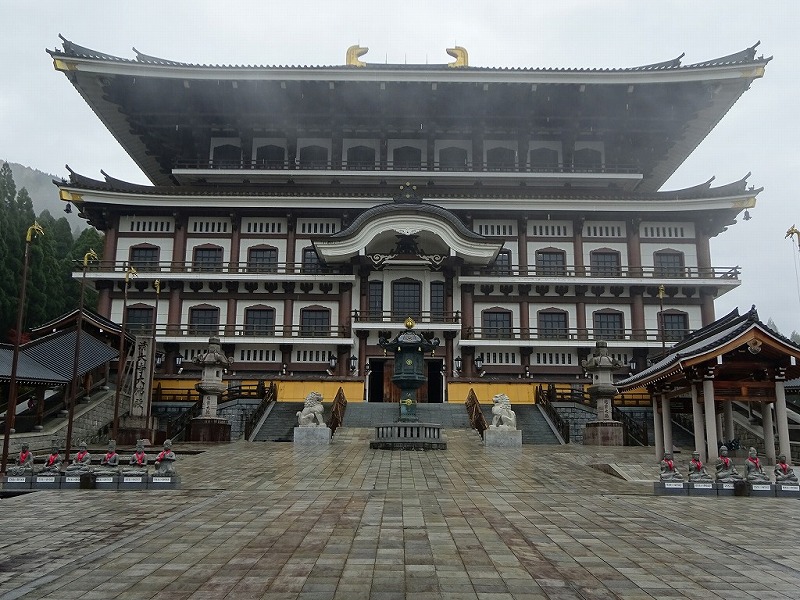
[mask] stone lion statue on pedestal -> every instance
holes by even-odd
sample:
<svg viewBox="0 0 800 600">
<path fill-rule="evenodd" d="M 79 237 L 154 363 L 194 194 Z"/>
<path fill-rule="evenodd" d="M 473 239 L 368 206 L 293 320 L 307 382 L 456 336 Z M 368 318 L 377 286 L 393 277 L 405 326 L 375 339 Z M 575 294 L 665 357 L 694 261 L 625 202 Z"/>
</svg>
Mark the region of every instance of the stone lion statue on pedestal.
<svg viewBox="0 0 800 600">
<path fill-rule="evenodd" d="M 493 418 L 490 427 L 504 429 L 516 430 L 516 416 L 511 407 L 510 399 L 504 392 L 493 396 L 493 405 L 492 410 Z"/>
<path fill-rule="evenodd" d="M 323 420 L 323 408 L 322 401 L 323 397 L 321 393 L 315 391 L 308 394 L 305 400 L 304 408 L 296 413 L 298 420 L 299 427 L 327 427 Z"/>
</svg>

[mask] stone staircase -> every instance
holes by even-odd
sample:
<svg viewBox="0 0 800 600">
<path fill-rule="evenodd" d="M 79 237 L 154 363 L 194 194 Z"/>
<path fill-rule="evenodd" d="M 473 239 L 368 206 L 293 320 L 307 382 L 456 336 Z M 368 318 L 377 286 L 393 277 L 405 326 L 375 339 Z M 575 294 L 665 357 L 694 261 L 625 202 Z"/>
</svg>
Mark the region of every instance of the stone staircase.
<svg viewBox="0 0 800 600">
<path fill-rule="evenodd" d="M 296 413 L 303 408 L 303 402 L 278 402 L 274 406 L 261 428 L 254 436 L 253 441 L 293 441 L 293 429 L 297 423 Z M 381 423 L 394 423 L 399 417 L 398 403 L 377 403 L 353 402 L 348 404 L 342 426 L 349 429 L 358 428 L 372 428 Z M 537 405 L 516 405 L 512 407 L 516 414 L 518 427 L 523 433 L 523 444 L 559 444 L 559 441 Z M 420 422 L 440 424 L 444 430 L 451 429 L 467 430 L 471 428 L 465 406 L 460 403 L 445 404 L 421 403 L 416 406 Z M 492 421 L 491 405 L 482 405 L 481 407 L 488 424 Z M 329 420 L 331 405 L 325 404 L 325 420 Z"/>
<path fill-rule="evenodd" d="M 516 415 L 518 429 L 522 430 L 522 440 L 523 444 L 544 444 L 559 445 L 560 443 L 558 438 L 552 430 L 549 423 L 542 413 L 541 409 L 536 405 L 519 405 L 511 405 Z M 485 417 L 488 408 L 487 422 L 491 424 L 491 406 L 483 407 Z"/>
<path fill-rule="evenodd" d="M 253 441 L 293 442 L 294 436 L 294 428 L 298 422 L 296 412 L 303 410 L 304 402 L 276 402 L 263 424 L 253 438 Z M 330 414 L 331 404 L 324 404 L 325 412 L 326 420 Z"/>
</svg>

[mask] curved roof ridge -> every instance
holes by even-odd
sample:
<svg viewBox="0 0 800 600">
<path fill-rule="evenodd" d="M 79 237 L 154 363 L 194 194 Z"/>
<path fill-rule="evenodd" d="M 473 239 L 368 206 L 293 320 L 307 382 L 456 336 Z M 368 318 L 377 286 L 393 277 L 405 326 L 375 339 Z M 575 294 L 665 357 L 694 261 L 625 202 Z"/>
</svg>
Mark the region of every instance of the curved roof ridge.
<svg viewBox="0 0 800 600">
<path fill-rule="evenodd" d="M 664 61 L 632 67 L 591 68 L 581 67 L 574 68 L 558 67 L 496 67 L 468 66 L 458 70 L 478 72 L 504 72 L 589 73 L 603 73 L 674 70 L 752 62 L 755 58 L 755 50 L 760 41 L 750 47 L 732 54 L 700 62 L 684 65 L 681 61 L 686 53 L 681 53 L 678 57 Z M 63 54 L 69 56 L 118 62 L 176 66 L 192 68 L 233 68 L 238 69 L 253 68 L 321 70 L 347 68 L 347 65 L 271 65 L 191 63 L 162 58 L 142 53 L 134 47 L 135 59 L 125 58 L 97 51 L 74 43 L 59 34 L 63 44 L 63 51 L 55 50 L 46 50 L 51 54 Z M 450 71 L 449 63 L 423 64 L 383 63 L 367 63 L 365 68 L 373 70 L 387 69 L 394 70 L 398 69 L 413 70 Z M 772 57 L 758 59 L 768 62 Z"/>
</svg>

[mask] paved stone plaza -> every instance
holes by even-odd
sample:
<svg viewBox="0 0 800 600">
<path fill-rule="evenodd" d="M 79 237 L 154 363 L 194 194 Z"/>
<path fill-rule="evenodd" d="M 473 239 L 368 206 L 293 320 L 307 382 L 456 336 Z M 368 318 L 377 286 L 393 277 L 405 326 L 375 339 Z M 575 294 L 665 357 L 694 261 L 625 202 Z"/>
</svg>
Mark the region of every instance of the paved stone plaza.
<svg viewBox="0 0 800 600">
<path fill-rule="evenodd" d="M 652 483 L 658 471 L 652 449 L 569 446 L 525 446 L 521 449 L 484 448 L 475 432 L 448 431 L 448 450 L 395 452 L 368 448 L 371 431 L 342 429 L 330 446 L 300 449 L 289 443 L 238 443 L 201 448 L 176 445 L 183 488 L 172 491 L 43 491 L 0 500 L 0 598 L 106 599 L 387 599 L 479 598 L 483 599 L 718 598 L 800 598 L 800 501 L 790 499 L 653 497 Z M 619 465 L 619 470 L 652 482 L 625 481 L 589 466 L 594 463 Z M 681 465 L 690 459 L 685 453 L 676 457 Z"/>
</svg>

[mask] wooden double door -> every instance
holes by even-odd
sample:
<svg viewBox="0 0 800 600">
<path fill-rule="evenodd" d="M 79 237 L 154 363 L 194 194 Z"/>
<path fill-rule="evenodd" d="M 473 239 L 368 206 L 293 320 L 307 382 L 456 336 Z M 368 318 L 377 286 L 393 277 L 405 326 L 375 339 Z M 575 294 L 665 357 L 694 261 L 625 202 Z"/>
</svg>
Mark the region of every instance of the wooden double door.
<svg viewBox="0 0 800 600">
<path fill-rule="evenodd" d="M 394 370 L 394 358 L 381 359 L 371 358 L 369 362 L 370 366 L 368 402 L 400 402 L 400 390 L 392 381 Z M 426 381 L 416 392 L 416 401 L 422 403 L 443 403 L 443 377 L 442 373 L 443 363 L 441 359 L 425 360 Z"/>
</svg>

